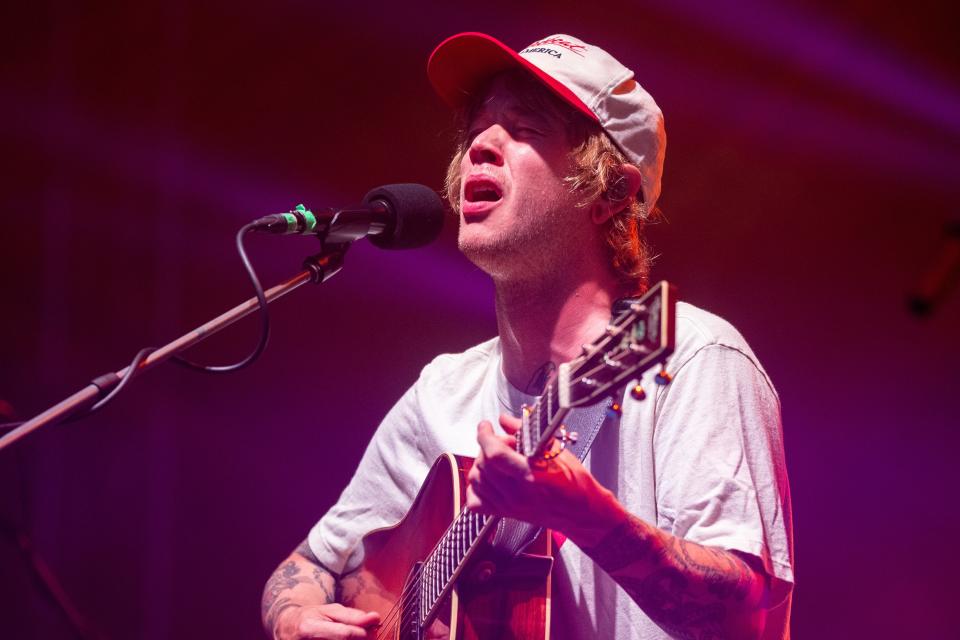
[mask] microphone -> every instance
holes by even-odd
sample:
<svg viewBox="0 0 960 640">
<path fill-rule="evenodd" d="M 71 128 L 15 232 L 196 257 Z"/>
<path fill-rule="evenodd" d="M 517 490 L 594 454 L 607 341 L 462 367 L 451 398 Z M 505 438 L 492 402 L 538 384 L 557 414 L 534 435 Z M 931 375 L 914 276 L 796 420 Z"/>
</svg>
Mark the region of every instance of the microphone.
<svg viewBox="0 0 960 640">
<path fill-rule="evenodd" d="M 372 244 L 385 249 L 403 249 L 424 246 L 437 238 L 443 226 L 443 204 L 437 193 L 424 185 L 407 183 L 381 186 L 367 193 L 360 207 L 311 211 L 301 204 L 289 212 L 265 216 L 253 221 L 251 230 L 279 234 L 317 235 L 324 243 L 348 243 L 368 235 Z"/>
</svg>

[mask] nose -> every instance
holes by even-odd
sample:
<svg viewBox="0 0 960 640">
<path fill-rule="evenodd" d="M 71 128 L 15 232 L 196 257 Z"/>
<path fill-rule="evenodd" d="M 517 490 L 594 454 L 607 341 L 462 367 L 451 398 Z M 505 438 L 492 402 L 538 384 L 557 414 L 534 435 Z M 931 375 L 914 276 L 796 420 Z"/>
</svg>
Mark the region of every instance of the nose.
<svg viewBox="0 0 960 640">
<path fill-rule="evenodd" d="M 469 147 L 468 154 L 471 164 L 476 165 L 485 164 L 502 165 L 503 159 L 501 150 L 504 137 L 506 133 L 505 129 L 498 124 L 493 124 L 475 136 Z"/>
</svg>

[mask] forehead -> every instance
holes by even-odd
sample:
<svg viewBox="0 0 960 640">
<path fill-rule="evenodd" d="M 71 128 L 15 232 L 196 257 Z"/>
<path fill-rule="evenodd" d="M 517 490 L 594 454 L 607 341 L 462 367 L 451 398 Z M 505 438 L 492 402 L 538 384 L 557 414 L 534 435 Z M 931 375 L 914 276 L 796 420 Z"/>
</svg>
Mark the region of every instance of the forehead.
<svg viewBox="0 0 960 640">
<path fill-rule="evenodd" d="M 544 87 L 528 77 L 514 73 L 497 75 L 488 83 L 471 106 L 467 114 L 468 121 L 472 121 L 480 117 L 488 117 L 495 114 L 531 117 L 545 122 L 556 121 L 561 122 L 569 119 L 564 112 L 563 105 Z"/>
</svg>

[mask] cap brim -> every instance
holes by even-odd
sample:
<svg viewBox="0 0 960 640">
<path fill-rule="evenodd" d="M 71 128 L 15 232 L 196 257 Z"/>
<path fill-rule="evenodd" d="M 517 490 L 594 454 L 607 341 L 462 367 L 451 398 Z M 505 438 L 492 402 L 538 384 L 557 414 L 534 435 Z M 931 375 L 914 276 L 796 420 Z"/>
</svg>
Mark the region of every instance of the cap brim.
<svg viewBox="0 0 960 640">
<path fill-rule="evenodd" d="M 450 37 L 439 44 L 429 57 L 427 68 L 428 76 L 436 92 L 446 104 L 457 109 L 469 103 L 495 75 L 510 70 L 523 69 L 547 87 L 564 101 L 594 121 L 600 120 L 570 89 L 519 55 L 507 45 L 488 35 L 476 32 L 464 32 Z"/>
</svg>

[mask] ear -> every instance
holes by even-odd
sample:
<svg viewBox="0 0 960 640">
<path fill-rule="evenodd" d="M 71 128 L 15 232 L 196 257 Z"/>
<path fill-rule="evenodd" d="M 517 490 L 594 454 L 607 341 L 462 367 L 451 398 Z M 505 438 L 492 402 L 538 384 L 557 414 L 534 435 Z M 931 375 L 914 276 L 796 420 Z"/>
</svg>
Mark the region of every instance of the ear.
<svg viewBox="0 0 960 640">
<path fill-rule="evenodd" d="M 623 210 L 637 194 L 641 187 L 641 175 L 639 169 L 631 164 L 623 164 L 620 168 L 621 175 L 618 181 L 590 207 L 591 219 L 595 224 L 602 224 Z"/>
</svg>

